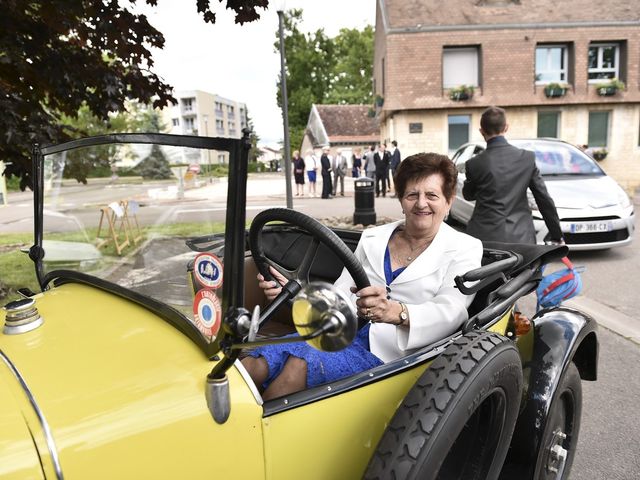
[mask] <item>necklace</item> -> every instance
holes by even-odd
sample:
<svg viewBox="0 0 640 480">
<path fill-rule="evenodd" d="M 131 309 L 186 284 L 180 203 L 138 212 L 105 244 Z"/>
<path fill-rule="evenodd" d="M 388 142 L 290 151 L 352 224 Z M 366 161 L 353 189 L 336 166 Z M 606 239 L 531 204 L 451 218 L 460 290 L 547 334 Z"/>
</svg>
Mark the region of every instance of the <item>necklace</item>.
<svg viewBox="0 0 640 480">
<path fill-rule="evenodd" d="M 426 249 L 431 242 L 429 239 L 426 243 L 420 245 L 420 244 L 415 247 L 412 246 L 410 242 L 405 233 L 402 234 L 408 246 L 411 251 L 410 254 L 406 256 L 406 261 L 410 262 L 414 260 L 420 253 Z"/>
</svg>

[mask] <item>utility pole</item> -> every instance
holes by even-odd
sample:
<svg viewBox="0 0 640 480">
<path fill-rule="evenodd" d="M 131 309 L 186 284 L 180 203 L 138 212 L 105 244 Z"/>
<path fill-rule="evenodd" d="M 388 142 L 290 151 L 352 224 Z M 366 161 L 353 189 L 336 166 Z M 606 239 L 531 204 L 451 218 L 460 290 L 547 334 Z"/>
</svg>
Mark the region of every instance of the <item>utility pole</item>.
<svg viewBox="0 0 640 480">
<path fill-rule="evenodd" d="M 284 7 L 277 10 L 279 21 L 279 34 L 281 65 L 281 85 L 282 107 L 284 130 L 284 165 L 286 185 L 286 200 L 287 208 L 293 209 L 291 175 L 290 143 L 288 119 L 288 104 L 286 80 L 285 61 L 285 52 L 283 26 Z"/>
</svg>

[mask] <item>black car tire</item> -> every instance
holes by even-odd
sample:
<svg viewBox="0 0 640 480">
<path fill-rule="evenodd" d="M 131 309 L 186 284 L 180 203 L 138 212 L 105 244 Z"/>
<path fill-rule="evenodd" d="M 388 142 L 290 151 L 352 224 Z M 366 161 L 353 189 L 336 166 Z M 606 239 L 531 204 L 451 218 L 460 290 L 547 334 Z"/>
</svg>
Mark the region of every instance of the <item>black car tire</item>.
<svg viewBox="0 0 640 480">
<path fill-rule="evenodd" d="M 498 334 L 484 331 L 472 331 L 459 338 L 435 359 L 409 392 L 396 412 L 380 441 L 365 473 L 364 479 L 497 479 L 506 454 L 518 414 L 522 391 L 522 366 L 518 351 L 513 342 Z"/>
<path fill-rule="evenodd" d="M 580 376 L 577 368 L 573 362 L 569 362 L 551 402 L 546 424 L 537 458 L 534 479 L 539 480 L 564 480 L 569 478 L 579 434 L 582 405 L 582 388 Z M 552 451 L 553 445 L 558 445 L 567 452 L 565 460 L 559 464 L 557 459 L 554 460 Z M 558 432 L 562 433 L 566 438 L 559 437 Z M 558 472 L 553 471 L 550 467 L 555 468 Z"/>
</svg>

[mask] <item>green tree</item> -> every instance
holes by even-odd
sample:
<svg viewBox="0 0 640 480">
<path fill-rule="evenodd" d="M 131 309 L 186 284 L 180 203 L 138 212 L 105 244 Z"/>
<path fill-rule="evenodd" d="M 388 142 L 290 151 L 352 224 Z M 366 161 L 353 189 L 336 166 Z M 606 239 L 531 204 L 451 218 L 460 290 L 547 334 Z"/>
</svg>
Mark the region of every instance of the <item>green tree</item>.
<svg viewBox="0 0 640 480">
<path fill-rule="evenodd" d="M 146 133 L 157 133 L 165 130 L 159 111 L 151 107 L 136 101 L 125 102 L 125 109 L 120 112 L 109 113 L 107 119 L 102 119 L 93 114 L 87 105 L 82 105 L 75 116 L 62 115 L 60 121 L 70 139 L 88 136 L 104 135 L 115 132 Z M 65 178 L 74 178 L 83 183 L 87 182 L 86 178 L 110 175 L 115 152 L 118 148 L 113 145 L 93 146 L 90 156 L 81 151 L 68 151 L 64 172 Z"/>
<path fill-rule="evenodd" d="M 353 29 L 342 29 L 336 38 L 328 38 L 322 28 L 307 34 L 300 31 L 303 12 L 299 8 L 284 12 L 284 28 L 288 105 L 288 112 L 291 146 L 293 150 L 300 148 L 312 104 L 371 104 L 372 94 L 373 31 L 372 26 L 366 26 L 363 30 Z M 279 74 L 277 84 L 277 104 L 282 108 L 281 88 L 281 79 Z M 279 52 L 279 32 L 276 32 L 275 50 Z"/>
<path fill-rule="evenodd" d="M 325 97 L 325 102 L 331 104 L 372 104 L 372 88 L 374 45 L 374 28 L 368 24 L 363 30 L 353 29 L 341 29 L 338 36 L 334 38 L 334 54 L 336 60 L 328 91 Z"/>
<path fill-rule="evenodd" d="M 136 168 L 140 174 L 144 179 L 167 179 L 174 178 L 170 168 L 169 163 L 161 149 L 161 145 L 153 144 L 150 154 L 144 159 L 140 163 Z"/>
<path fill-rule="evenodd" d="M 122 111 L 126 99 L 139 99 L 142 103 L 162 107 L 173 101 L 171 87 L 152 72 L 153 62 L 150 48 L 163 48 L 164 38 L 160 32 L 148 23 L 146 16 L 132 13 L 136 0 L 128 1 L 129 8 L 121 7 L 117 1 L 69 0 L 53 0 L 41 1 L 3 0 L 0 17 L 0 130 L 0 158 L 11 163 L 4 173 L 9 176 L 19 176 L 21 189 L 31 185 L 30 149 L 34 143 L 47 144 L 60 142 L 69 138 L 69 132 L 59 121 L 62 115 L 74 118 L 84 104 L 95 117 L 107 120 L 110 112 Z M 236 11 L 236 23 L 250 22 L 260 17 L 256 8 L 266 8 L 269 0 L 226 0 L 226 7 Z M 196 0 L 196 7 L 206 22 L 215 23 L 215 14 L 211 9 L 209 0 Z M 145 0 L 149 5 L 156 6 L 157 0 Z"/>
<path fill-rule="evenodd" d="M 258 146 L 260 139 L 256 132 L 255 132 L 252 118 L 250 117 L 248 109 L 246 111 L 247 126 L 251 131 L 250 136 L 251 148 L 249 152 L 249 162 L 253 163 L 257 162 L 259 157 L 260 153 Z"/>
<path fill-rule="evenodd" d="M 286 65 L 289 125 L 291 144 L 291 149 L 298 149 L 301 143 L 311 107 L 315 103 L 322 103 L 329 85 L 334 60 L 332 55 L 333 47 L 331 42 L 322 29 L 306 34 L 300 31 L 300 25 L 302 21 L 302 9 L 294 9 L 285 12 L 283 23 Z M 281 76 L 279 75 L 277 83 L 277 104 L 282 108 L 281 88 Z M 276 32 L 276 40 L 274 47 L 279 53 L 279 32 Z"/>
</svg>

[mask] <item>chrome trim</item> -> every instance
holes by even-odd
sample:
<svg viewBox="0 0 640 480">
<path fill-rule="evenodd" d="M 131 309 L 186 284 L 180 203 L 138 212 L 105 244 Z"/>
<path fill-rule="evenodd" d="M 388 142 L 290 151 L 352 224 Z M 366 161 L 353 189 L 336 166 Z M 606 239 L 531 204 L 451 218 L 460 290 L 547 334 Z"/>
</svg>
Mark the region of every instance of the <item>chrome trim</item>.
<svg viewBox="0 0 640 480">
<path fill-rule="evenodd" d="M 7 335 L 12 335 L 24 333 L 35 329 L 42 325 L 44 320 L 39 314 L 34 298 L 25 298 L 7 303 L 3 308 L 6 311 L 5 324 L 2 332 Z"/>
<path fill-rule="evenodd" d="M 33 330 L 39 327 L 43 324 L 44 320 L 40 315 L 34 320 L 29 320 L 29 323 L 25 323 L 18 325 L 5 325 L 3 328 L 3 334 L 9 335 L 13 335 L 25 333 Z"/>
<path fill-rule="evenodd" d="M 244 380 L 246 384 L 249 388 L 259 406 L 262 406 L 264 402 L 260 393 L 257 387 L 250 376 L 248 372 L 240 360 L 238 358 L 234 364 L 238 372 Z"/>
<path fill-rule="evenodd" d="M 218 379 L 207 377 L 205 389 L 205 396 L 208 408 L 214 420 L 219 424 L 224 424 L 228 419 L 231 409 L 231 404 L 229 386 L 229 378 L 225 375 L 222 379 Z"/>
<path fill-rule="evenodd" d="M 0 357 L 5 363 L 19 382 L 22 388 L 37 416 L 43 431 L 47 445 L 54 467 L 56 474 L 56 478 L 59 480 L 63 480 L 63 475 L 56 446 L 46 418 L 38 405 L 31 391 L 20 373 L 14 365 L 0 348 Z"/>
</svg>

